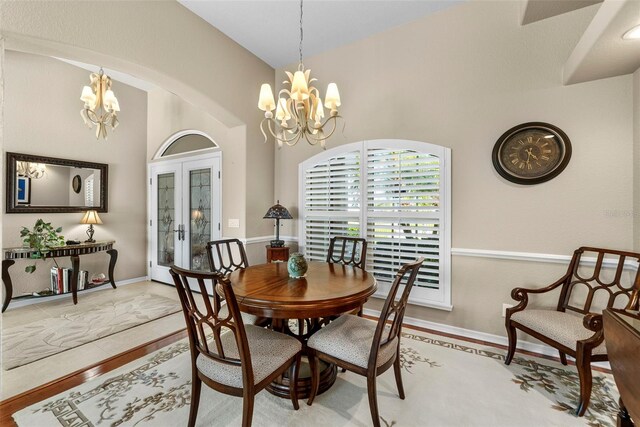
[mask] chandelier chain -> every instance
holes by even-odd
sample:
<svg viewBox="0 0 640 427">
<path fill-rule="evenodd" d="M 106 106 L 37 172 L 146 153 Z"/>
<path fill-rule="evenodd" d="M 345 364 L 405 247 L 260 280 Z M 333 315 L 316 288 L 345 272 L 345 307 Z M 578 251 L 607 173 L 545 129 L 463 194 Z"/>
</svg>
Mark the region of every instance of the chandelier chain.
<svg viewBox="0 0 640 427">
<path fill-rule="evenodd" d="M 267 133 L 277 141 L 279 149 L 284 145 L 293 146 L 304 137 L 310 145 L 319 144 L 325 150 L 325 141 L 333 135 L 337 127 L 337 120 L 341 118 L 338 114 L 338 108 L 341 104 L 340 97 L 336 83 L 329 83 L 324 99 L 324 104 L 319 91 L 314 85 L 317 79 L 311 77 L 309 69 L 305 70 L 303 63 L 303 42 L 304 38 L 303 19 L 303 7 L 304 0 L 299 0 L 300 11 L 299 20 L 300 39 L 299 46 L 299 59 L 298 70 L 293 73 L 285 72 L 289 80 L 282 83 L 290 87 L 281 89 L 275 98 L 270 84 L 266 83 L 262 84 L 258 101 L 258 108 L 264 112 L 264 118 L 260 124 L 260 129 L 264 137 L 264 143 L 268 140 Z M 329 117 L 325 118 L 324 108 L 329 109 Z"/>
<path fill-rule="evenodd" d="M 303 60 L 303 50 L 302 52 L 303 46 L 303 0 L 300 0 L 300 19 L 299 23 L 300 27 L 300 33 L 299 54 L 299 63 L 302 64 Z"/>
</svg>

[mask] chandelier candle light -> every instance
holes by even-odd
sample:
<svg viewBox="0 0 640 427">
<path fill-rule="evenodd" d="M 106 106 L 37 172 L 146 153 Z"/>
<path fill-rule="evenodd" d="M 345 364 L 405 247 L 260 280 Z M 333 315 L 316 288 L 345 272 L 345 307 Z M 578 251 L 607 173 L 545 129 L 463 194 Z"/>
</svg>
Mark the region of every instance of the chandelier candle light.
<svg viewBox="0 0 640 427">
<path fill-rule="evenodd" d="M 23 176 L 34 179 L 38 179 L 44 177 L 46 170 L 46 165 L 43 163 L 34 163 L 22 161 L 18 161 L 16 165 L 16 170 L 17 174 Z"/>
<path fill-rule="evenodd" d="M 117 112 L 120 111 L 119 104 L 111 88 L 112 84 L 111 78 L 104 74 L 102 67 L 97 75 L 95 72 L 90 75 L 91 85 L 83 87 L 82 93 L 79 99 L 85 103 L 83 108 L 80 113 L 86 125 L 91 128 L 96 124 L 96 140 L 102 136 L 106 141 L 107 137 L 107 125 L 110 125 L 112 130 L 118 126 Z"/>
<path fill-rule="evenodd" d="M 258 108 L 265 112 L 265 116 L 260 125 L 266 143 L 267 139 L 266 128 L 271 136 L 275 138 L 280 149 L 285 144 L 293 146 L 303 137 L 312 145 L 319 143 L 325 149 L 325 140 L 332 136 L 336 128 L 336 122 L 339 117 L 338 108 L 341 104 L 338 88 L 335 83 L 329 83 L 325 97 L 324 107 L 318 88 L 311 85 L 316 79 L 310 77 L 310 69 L 305 70 L 302 59 L 303 28 L 302 24 L 303 12 L 303 0 L 300 0 L 300 30 L 299 63 L 298 70 L 293 74 L 287 71 L 288 81 L 283 82 L 286 87 L 279 91 L 277 106 L 271 87 L 268 83 L 262 84 L 259 97 Z M 329 116 L 323 123 L 325 106 L 330 110 Z M 332 127 L 330 131 L 325 132 L 325 126 L 331 121 Z"/>
</svg>

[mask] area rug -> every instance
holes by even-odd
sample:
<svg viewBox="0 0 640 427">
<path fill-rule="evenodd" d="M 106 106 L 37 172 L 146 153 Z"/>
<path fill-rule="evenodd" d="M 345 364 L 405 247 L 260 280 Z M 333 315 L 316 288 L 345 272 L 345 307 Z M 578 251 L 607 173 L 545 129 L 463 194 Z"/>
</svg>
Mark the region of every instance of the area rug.
<svg viewBox="0 0 640 427">
<path fill-rule="evenodd" d="M 516 356 L 510 366 L 504 365 L 504 350 L 413 331 L 403 334 L 401 352 L 402 371 L 406 395 L 405 401 L 398 398 L 392 369 L 378 377 L 378 399 L 382 426 L 615 426 L 618 394 L 611 375 L 595 372 L 592 401 L 586 415 L 580 419 L 573 414 L 579 389 L 576 368 L 540 358 Z M 190 401 L 190 362 L 188 342 L 181 341 L 45 401 L 39 402 L 12 415 L 19 426 L 186 426 Z M 299 411 L 293 410 L 290 400 L 276 397 L 263 390 L 256 397 L 253 426 L 371 426 L 365 378 L 346 371 L 340 374 L 332 388 L 317 397 L 310 408 L 301 399 Z M 218 393 L 203 385 L 197 426 L 241 425 L 242 399 Z"/>
<path fill-rule="evenodd" d="M 99 306 L 87 304 L 75 306 L 78 310 L 56 317 L 48 318 L 11 328 L 2 329 L 2 365 L 5 370 L 9 370 L 125 330 L 180 311 L 181 307 L 179 303 L 166 297 L 150 294 L 141 294 L 127 301 L 107 302 Z"/>
</svg>

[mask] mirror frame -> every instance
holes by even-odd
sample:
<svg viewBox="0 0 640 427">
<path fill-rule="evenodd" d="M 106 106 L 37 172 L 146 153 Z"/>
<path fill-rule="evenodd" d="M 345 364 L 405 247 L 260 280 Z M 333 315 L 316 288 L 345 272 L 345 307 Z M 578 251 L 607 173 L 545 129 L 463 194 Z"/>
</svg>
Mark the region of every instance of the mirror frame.
<svg viewBox="0 0 640 427">
<path fill-rule="evenodd" d="M 108 212 L 108 164 L 81 161 L 17 153 L 6 152 L 6 213 L 65 213 L 82 212 L 87 210 L 94 209 L 100 212 Z M 84 206 L 26 206 L 16 204 L 16 197 L 15 193 L 16 185 L 16 165 L 18 161 L 23 161 L 35 163 L 43 163 L 55 165 L 96 169 L 100 170 L 101 176 L 100 183 L 100 202 L 99 206 L 90 207 Z"/>
</svg>

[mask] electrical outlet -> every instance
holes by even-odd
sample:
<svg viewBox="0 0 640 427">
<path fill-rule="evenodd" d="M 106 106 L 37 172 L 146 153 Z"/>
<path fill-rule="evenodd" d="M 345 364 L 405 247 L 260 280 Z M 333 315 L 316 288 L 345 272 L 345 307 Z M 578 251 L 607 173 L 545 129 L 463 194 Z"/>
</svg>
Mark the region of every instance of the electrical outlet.
<svg viewBox="0 0 640 427">
<path fill-rule="evenodd" d="M 238 219 L 228 219 L 228 227 L 231 228 L 239 228 L 240 226 L 240 220 Z"/>
<path fill-rule="evenodd" d="M 506 310 L 514 306 L 514 304 L 503 303 L 502 308 L 502 317 L 505 318 L 506 316 Z"/>
</svg>

